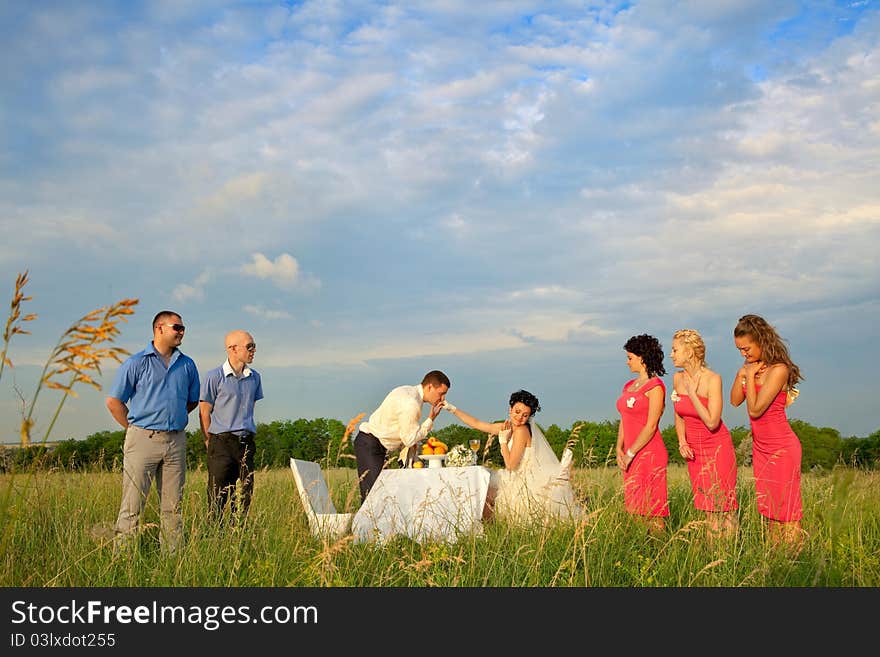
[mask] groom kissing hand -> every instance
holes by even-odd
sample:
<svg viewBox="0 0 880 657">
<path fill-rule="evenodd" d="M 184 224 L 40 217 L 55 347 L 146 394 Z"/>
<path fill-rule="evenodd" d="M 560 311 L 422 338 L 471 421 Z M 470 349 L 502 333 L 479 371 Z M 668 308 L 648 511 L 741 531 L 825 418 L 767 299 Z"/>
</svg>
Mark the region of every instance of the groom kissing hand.
<svg viewBox="0 0 880 657">
<path fill-rule="evenodd" d="M 412 459 L 411 449 L 426 437 L 433 427 L 433 422 L 444 406 L 445 396 L 451 385 L 448 376 L 439 370 L 433 370 L 424 375 L 421 384 L 413 386 L 399 386 L 390 391 L 380 405 L 360 427 L 353 443 L 357 464 L 361 497 L 363 502 L 375 482 L 385 462 L 388 451 L 401 450 L 401 457 L 405 465 Z M 429 417 L 421 421 L 423 403 L 431 406 Z"/>
</svg>

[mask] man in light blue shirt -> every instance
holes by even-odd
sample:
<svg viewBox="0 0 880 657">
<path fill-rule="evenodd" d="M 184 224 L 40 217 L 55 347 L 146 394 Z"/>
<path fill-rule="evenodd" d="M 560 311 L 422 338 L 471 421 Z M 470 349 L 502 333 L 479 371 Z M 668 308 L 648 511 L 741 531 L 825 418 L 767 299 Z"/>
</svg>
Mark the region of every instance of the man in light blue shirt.
<svg viewBox="0 0 880 657">
<path fill-rule="evenodd" d="M 153 340 L 148 347 L 125 360 L 117 372 L 106 405 L 113 418 L 126 430 L 124 446 L 122 499 L 115 529 L 115 546 L 120 546 L 135 534 L 154 476 L 160 503 L 160 543 L 164 549 L 173 552 L 179 548 L 182 537 L 181 503 L 186 471 L 186 428 L 189 413 L 198 405 L 199 375 L 194 361 L 179 350 L 185 329 L 179 314 L 168 310 L 158 313 L 153 320 Z"/>
<path fill-rule="evenodd" d="M 253 361 L 257 346 L 251 334 L 242 330 L 236 330 L 227 334 L 225 341 L 227 360 L 220 366 L 208 372 L 201 384 L 199 408 L 200 423 L 207 451 L 208 489 L 208 501 L 211 512 L 217 519 L 221 518 L 228 502 L 232 516 L 236 517 L 239 510 L 241 520 L 246 516 L 251 502 L 254 478 L 255 431 L 254 406 L 263 396 L 260 374 L 249 366 Z M 241 489 L 236 490 L 240 481 Z"/>
</svg>

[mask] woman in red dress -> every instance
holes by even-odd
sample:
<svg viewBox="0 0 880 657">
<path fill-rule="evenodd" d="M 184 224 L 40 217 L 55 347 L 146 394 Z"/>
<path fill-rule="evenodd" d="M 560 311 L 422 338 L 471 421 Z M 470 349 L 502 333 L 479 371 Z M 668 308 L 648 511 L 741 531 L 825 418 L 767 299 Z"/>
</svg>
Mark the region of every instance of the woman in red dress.
<svg viewBox="0 0 880 657">
<path fill-rule="evenodd" d="M 737 464 L 731 434 L 722 420 L 723 393 L 721 376 L 707 367 L 705 359 L 705 344 L 699 332 L 692 329 L 681 329 L 673 335 L 671 357 L 674 366 L 682 369 L 674 374 L 671 397 L 675 413 L 675 426 L 681 456 L 686 460 L 692 487 L 695 508 L 704 511 L 711 536 L 734 533 L 738 525 L 736 513 L 738 506 L 736 495 Z"/>
<path fill-rule="evenodd" d="M 769 532 L 772 542 L 799 543 L 804 538 L 800 526 L 802 515 L 802 502 L 800 486 L 802 453 L 799 439 L 791 428 L 784 409 L 797 395 L 796 385 L 802 378 L 798 366 L 792 362 L 786 345 L 773 327 L 762 317 L 752 314 L 741 317 L 734 330 L 734 343 L 746 361 L 731 386 L 730 402 L 737 407 L 745 400 L 750 420 L 753 443 L 753 463 L 758 511 L 770 521 Z"/>
<path fill-rule="evenodd" d="M 647 518 L 651 531 L 663 530 L 668 512 L 667 474 L 668 454 L 659 430 L 659 422 L 665 407 L 665 386 L 659 377 L 665 374 L 662 345 L 655 337 L 643 333 L 630 338 L 624 345 L 630 370 L 638 376 L 625 384 L 615 404 L 621 416 L 616 447 L 617 464 L 624 473 L 624 498 L 627 512 Z"/>
</svg>

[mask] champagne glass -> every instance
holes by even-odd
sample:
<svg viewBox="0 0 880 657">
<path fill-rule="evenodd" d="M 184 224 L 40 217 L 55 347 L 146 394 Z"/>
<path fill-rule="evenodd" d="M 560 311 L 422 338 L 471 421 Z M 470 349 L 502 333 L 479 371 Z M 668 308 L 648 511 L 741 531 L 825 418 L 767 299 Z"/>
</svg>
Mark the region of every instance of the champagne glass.
<svg viewBox="0 0 880 657">
<path fill-rule="evenodd" d="M 477 454 L 480 448 L 481 443 L 480 439 L 474 438 L 469 439 L 469 447 L 473 454 L 472 460 L 475 465 L 477 462 Z"/>
</svg>

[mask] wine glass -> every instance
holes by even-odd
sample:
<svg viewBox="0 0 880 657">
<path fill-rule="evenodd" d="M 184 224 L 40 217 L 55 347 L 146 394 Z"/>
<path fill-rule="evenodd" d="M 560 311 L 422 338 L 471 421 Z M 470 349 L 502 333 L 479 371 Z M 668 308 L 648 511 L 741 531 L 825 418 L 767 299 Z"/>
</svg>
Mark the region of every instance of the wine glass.
<svg viewBox="0 0 880 657">
<path fill-rule="evenodd" d="M 477 454 L 480 448 L 481 443 L 480 439 L 474 438 L 468 440 L 469 447 L 473 454 L 472 460 L 475 465 L 477 462 Z"/>
</svg>

